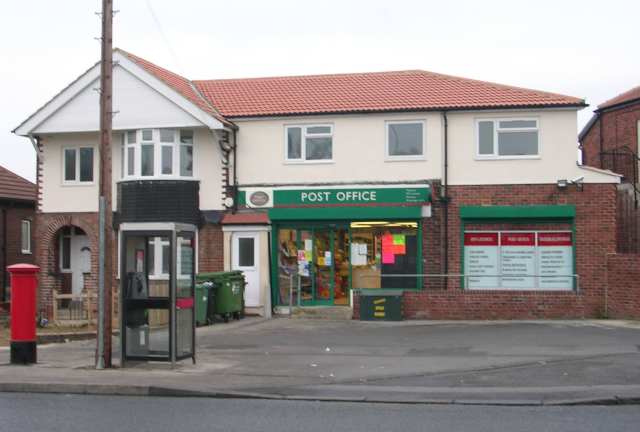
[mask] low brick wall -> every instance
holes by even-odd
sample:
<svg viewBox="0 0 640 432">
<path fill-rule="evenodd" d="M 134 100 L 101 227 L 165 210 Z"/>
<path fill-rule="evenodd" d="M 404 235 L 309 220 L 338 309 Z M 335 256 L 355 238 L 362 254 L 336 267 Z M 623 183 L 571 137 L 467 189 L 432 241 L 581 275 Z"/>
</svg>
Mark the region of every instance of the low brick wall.
<svg viewBox="0 0 640 432">
<path fill-rule="evenodd" d="M 576 205 L 575 234 L 576 273 L 580 275 L 580 289 L 578 293 L 571 291 L 526 291 L 496 290 L 470 291 L 462 289 L 459 278 L 442 279 L 425 277 L 422 291 L 406 291 L 403 296 L 403 316 L 407 319 L 574 319 L 603 317 L 605 313 L 606 260 L 616 249 L 616 187 L 612 184 L 585 184 L 581 191 L 576 188 L 558 189 L 556 184 L 496 185 L 450 186 L 448 193 L 451 198 L 449 206 L 449 229 L 446 243 L 448 255 L 448 274 L 464 274 L 462 262 L 463 246 L 461 242 L 462 224 L 459 211 L 462 206 L 543 205 Z M 434 201 L 431 217 L 423 219 L 423 256 L 425 260 L 424 272 L 430 274 L 444 273 L 444 240 L 443 205 Z M 523 223 L 506 220 L 497 221 L 467 222 L 464 228 L 468 230 L 572 230 L 572 225 L 566 221 L 530 221 Z M 359 300 L 354 296 L 354 318 L 359 318 Z"/>
<path fill-rule="evenodd" d="M 640 319 L 640 254 L 617 254 L 608 256 L 607 277 L 607 292 L 606 315 L 611 318 L 626 319 Z"/>
</svg>

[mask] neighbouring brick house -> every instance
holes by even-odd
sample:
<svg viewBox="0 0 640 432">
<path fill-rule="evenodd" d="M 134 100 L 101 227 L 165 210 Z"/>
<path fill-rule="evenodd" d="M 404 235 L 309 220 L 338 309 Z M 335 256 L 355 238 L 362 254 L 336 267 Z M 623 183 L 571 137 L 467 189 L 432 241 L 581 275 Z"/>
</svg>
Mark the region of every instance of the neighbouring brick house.
<svg viewBox="0 0 640 432">
<path fill-rule="evenodd" d="M 35 249 L 34 221 L 36 201 L 36 185 L 1 166 L 0 168 L 0 303 L 8 302 L 10 297 L 10 277 L 5 267 L 18 263 L 33 263 Z"/>
<path fill-rule="evenodd" d="M 623 175 L 622 184 L 618 187 L 617 222 L 617 241 L 618 251 L 624 253 L 640 253 L 640 179 L 639 175 L 640 161 L 640 85 L 627 91 L 599 105 L 590 120 L 579 134 L 579 139 L 582 150 L 584 164 L 604 169 L 608 169 Z"/>
<path fill-rule="evenodd" d="M 238 269 L 247 275 L 246 306 L 252 310 L 285 310 L 290 304 L 327 311 L 338 309 L 358 318 L 362 296 L 385 289 L 403 293 L 403 311 L 407 318 L 562 318 L 599 316 L 603 312 L 607 257 L 616 250 L 616 187 L 621 178 L 612 172 L 576 164 L 577 111 L 587 106 L 583 99 L 422 71 L 192 81 L 122 50 L 115 50 L 114 82 L 113 189 L 115 264 L 130 247 L 120 243 L 127 231 L 171 223 L 196 227 L 196 271 Z M 52 290 L 62 290 L 61 269 L 82 275 L 77 289 L 95 284 L 97 233 L 98 96 L 93 90 L 99 76 L 99 66 L 91 68 L 14 131 L 34 141 L 38 147 L 39 234 L 42 245 L 37 260 L 44 267 L 40 289 L 42 308 L 50 310 Z M 142 275 L 153 285 L 165 281 L 169 241 L 158 237 L 135 247 Z M 114 270 L 115 283 L 125 286 L 118 271 Z"/>
<path fill-rule="evenodd" d="M 638 165 L 639 161 L 637 157 L 640 152 L 640 85 L 627 91 L 599 105 L 592 117 L 579 134 L 579 140 L 583 154 L 583 164 L 614 171 L 623 175 L 623 181 L 631 183 L 638 183 Z"/>
</svg>

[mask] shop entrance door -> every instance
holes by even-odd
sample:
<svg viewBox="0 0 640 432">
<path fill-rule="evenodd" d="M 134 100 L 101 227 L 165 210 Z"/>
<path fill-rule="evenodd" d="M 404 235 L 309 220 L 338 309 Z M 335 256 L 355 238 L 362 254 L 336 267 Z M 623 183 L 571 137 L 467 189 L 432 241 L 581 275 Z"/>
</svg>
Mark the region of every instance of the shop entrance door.
<svg viewBox="0 0 640 432">
<path fill-rule="evenodd" d="M 301 303 L 304 306 L 331 305 L 337 304 L 348 305 L 348 300 L 346 293 L 348 286 L 348 228 L 332 227 L 316 227 L 298 230 L 297 243 L 299 256 L 304 258 L 304 264 L 299 268 Z"/>
</svg>

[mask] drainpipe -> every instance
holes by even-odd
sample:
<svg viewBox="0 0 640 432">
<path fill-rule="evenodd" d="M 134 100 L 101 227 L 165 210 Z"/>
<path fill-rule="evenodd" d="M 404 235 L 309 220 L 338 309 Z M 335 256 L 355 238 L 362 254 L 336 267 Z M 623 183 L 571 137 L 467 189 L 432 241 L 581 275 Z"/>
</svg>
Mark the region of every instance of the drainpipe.
<svg viewBox="0 0 640 432">
<path fill-rule="evenodd" d="M 603 140 L 603 124 L 602 119 L 603 119 L 602 115 L 598 112 L 599 132 L 599 142 L 600 152 L 599 156 L 600 166 L 601 169 L 604 169 L 603 160 L 603 150 L 604 152 L 603 145 L 604 145 Z"/>
<path fill-rule="evenodd" d="M 444 161 L 444 168 L 442 189 L 440 199 L 440 201 L 443 206 L 444 244 L 443 243 L 444 263 L 443 272 L 446 276 L 449 272 L 449 247 L 448 243 L 449 239 L 448 233 L 449 217 L 449 209 L 448 205 L 450 201 L 448 193 L 448 122 L 447 111 L 443 111 L 442 114 L 444 130 L 444 147 L 443 151 Z M 448 289 L 448 282 L 449 278 L 445 276 L 445 289 Z"/>
<path fill-rule="evenodd" d="M 7 265 L 7 259 L 6 255 L 7 251 L 7 225 L 6 227 L 7 219 L 7 210 L 4 206 L 2 209 L 2 265 L 1 270 L 2 268 L 2 297 L 0 300 L 2 302 L 6 301 L 7 295 L 6 291 L 7 283 L 7 273 L 6 269 Z"/>
<path fill-rule="evenodd" d="M 238 126 L 234 125 L 233 132 L 233 204 L 232 213 L 236 214 L 238 206 L 237 199 L 238 201 L 238 188 L 237 165 L 237 134 Z"/>
</svg>

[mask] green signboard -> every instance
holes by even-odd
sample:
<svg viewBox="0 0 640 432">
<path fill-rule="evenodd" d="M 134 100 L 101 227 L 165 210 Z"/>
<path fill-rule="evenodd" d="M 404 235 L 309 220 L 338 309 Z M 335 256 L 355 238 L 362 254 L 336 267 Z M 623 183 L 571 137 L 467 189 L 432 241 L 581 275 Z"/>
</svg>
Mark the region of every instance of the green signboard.
<svg viewBox="0 0 640 432">
<path fill-rule="evenodd" d="M 269 217 L 273 220 L 343 219 L 398 218 L 408 219 L 420 218 L 422 213 L 422 207 L 429 204 L 430 198 L 430 189 L 428 185 L 410 185 L 402 187 L 383 187 L 375 185 L 370 187 L 364 186 L 293 189 L 273 188 L 273 203 L 268 207 Z M 239 205 L 245 205 L 248 198 L 245 191 L 240 191 Z M 255 188 L 252 193 L 257 193 Z"/>
<path fill-rule="evenodd" d="M 429 199 L 429 187 L 422 187 L 400 188 L 356 188 L 322 189 L 294 189 L 274 190 L 274 206 L 285 205 L 302 205 L 361 204 L 399 203 L 397 204 L 416 203 L 426 203 Z"/>
</svg>

